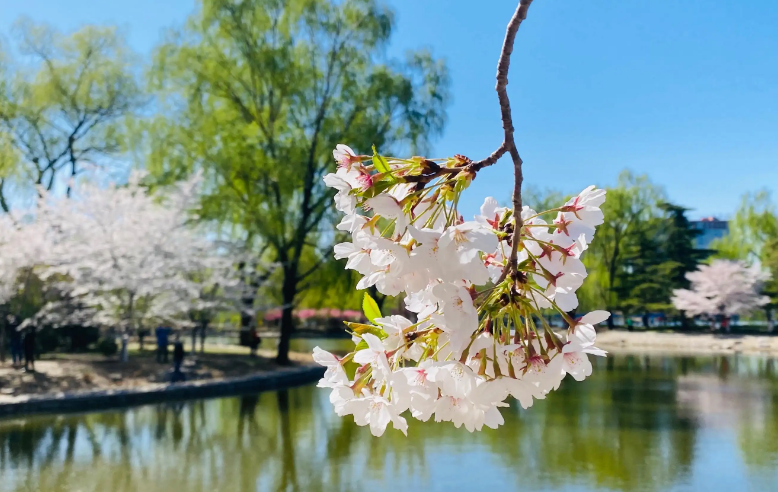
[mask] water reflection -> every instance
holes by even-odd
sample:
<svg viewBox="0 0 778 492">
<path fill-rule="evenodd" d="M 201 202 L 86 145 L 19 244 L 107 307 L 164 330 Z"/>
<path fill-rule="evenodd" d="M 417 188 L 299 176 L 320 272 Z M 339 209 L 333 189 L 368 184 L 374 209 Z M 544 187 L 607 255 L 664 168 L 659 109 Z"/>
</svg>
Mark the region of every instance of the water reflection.
<svg viewBox="0 0 778 492">
<path fill-rule="evenodd" d="M 499 430 L 472 435 L 447 425 L 412 423 L 410 439 L 393 432 L 381 439 L 372 438 L 367 430 L 331 414 L 326 392 L 309 387 L 224 399 L 167 404 L 120 411 L 61 417 L 39 417 L 0 422 L 0 490 L 89 491 L 241 491 L 482 490 L 491 486 L 504 490 L 618 490 L 631 491 L 772 489 L 778 477 L 778 384 L 773 359 L 754 357 L 670 357 L 625 355 L 597 361 L 595 376 L 583 384 L 568 384 L 527 412 L 515 407 L 504 410 L 506 425 Z"/>
</svg>

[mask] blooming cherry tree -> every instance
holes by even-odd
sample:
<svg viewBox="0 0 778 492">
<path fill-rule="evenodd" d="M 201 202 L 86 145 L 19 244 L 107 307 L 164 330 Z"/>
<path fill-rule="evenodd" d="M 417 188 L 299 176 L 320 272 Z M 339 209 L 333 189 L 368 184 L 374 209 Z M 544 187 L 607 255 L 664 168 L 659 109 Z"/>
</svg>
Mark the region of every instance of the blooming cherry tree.
<svg viewBox="0 0 778 492">
<path fill-rule="evenodd" d="M 42 259 L 46 258 L 51 247 L 48 237 L 48 230 L 45 225 L 19 212 L 12 211 L 0 217 L 0 359 L 4 359 L 5 353 L 4 338 L 6 334 L 7 322 L 16 325 L 22 320 L 19 313 L 13 311 L 10 300 L 18 295 L 24 297 L 28 294 L 35 275 L 39 272 L 42 265 Z"/>
<path fill-rule="evenodd" d="M 711 316 L 720 315 L 727 317 L 738 314 L 744 314 L 752 311 L 770 302 L 769 298 L 760 294 L 761 286 L 770 278 L 770 274 L 755 266 L 749 267 L 740 261 L 715 260 L 709 265 L 701 265 L 697 271 L 687 273 L 686 278 L 691 282 L 691 289 L 679 289 L 674 291 L 672 300 L 674 307 L 691 315 L 707 315 Z"/>
<path fill-rule="evenodd" d="M 56 285 L 69 297 L 76 299 L 83 308 L 78 313 L 80 323 L 116 328 L 123 336 L 122 358 L 127 360 L 126 341 L 130 333 L 161 320 L 172 322 L 187 320 L 182 316 L 192 309 L 207 309 L 214 301 L 205 294 L 214 284 L 221 283 L 227 289 L 238 280 L 229 277 L 231 266 L 230 259 L 215 253 L 213 244 L 201 233 L 190 226 L 190 211 L 195 203 L 197 179 L 190 180 L 165 193 L 164 199 L 148 193 L 140 183 L 140 174 L 134 174 L 126 186 L 110 186 L 105 188 L 87 184 L 80 187 L 78 198 L 45 200 L 38 211 L 38 221 L 48 225 L 51 247 L 47 260 L 46 278 L 59 280 Z M 51 317 L 61 313 L 65 317 L 77 314 L 50 308 L 43 313 Z M 74 321 L 62 318 L 61 323 Z"/>
<path fill-rule="evenodd" d="M 328 369 L 318 386 L 331 390 L 330 399 L 338 416 L 353 415 L 356 424 L 369 426 L 373 435 L 381 436 L 389 424 L 407 434 L 406 415 L 423 421 L 450 422 L 471 431 L 497 427 L 504 422 L 499 410 L 512 395 L 525 409 L 558 387 L 567 373 L 580 382 L 593 372 L 587 355 L 606 355 L 596 347 L 594 325 L 609 318 L 608 312 L 596 311 L 576 320 L 566 313 L 578 307 L 576 292 L 587 276 L 581 257 L 602 221 L 605 192 L 592 186 L 557 208 L 539 212 L 521 205 L 522 162 L 515 144 L 506 84 L 514 38 L 532 0 L 522 0 L 509 24 L 498 67 L 497 90 L 505 132 L 503 143 L 492 155 L 478 162 L 460 155 L 445 159 L 386 157 L 376 151 L 362 155 L 342 143 L 332 152 L 339 169 L 323 178 L 326 184 L 336 190 L 335 206 L 345 216 L 337 228 L 351 233 L 352 241 L 334 246 L 336 258 L 348 259 L 345 266 L 363 275 L 356 288 L 373 287 L 388 296 L 404 295 L 406 309 L 416 314 L 413 320 L 398 316 L 382 316 L 375 302 L 366 294 L 363 307 L 370 324 L 346 323 L 356 345 L 354 350 L 341 359 L 316 347 L 313 358 Z M 491 165 L 507 152 L 513 160 L 515 179 L 512 209 L 499 207 L 494 198 L 486 198 L 477 218 L 465 221 L 457 209 L 460 198 L 480 170 Z M 568 324 L 567 333 L 557 333 L 546 322 L 542 309 L 556 309 Z"/>
</svg>

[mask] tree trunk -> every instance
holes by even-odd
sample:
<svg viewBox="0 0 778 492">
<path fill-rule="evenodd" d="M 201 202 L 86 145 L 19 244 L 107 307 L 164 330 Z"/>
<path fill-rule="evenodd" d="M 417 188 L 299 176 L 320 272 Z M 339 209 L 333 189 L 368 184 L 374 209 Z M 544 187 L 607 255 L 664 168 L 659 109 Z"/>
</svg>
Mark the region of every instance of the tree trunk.
<svg viewBox="0 0 778 492">
<path fill-rule="evenodd" d="M 765 308 L 765 312 L 767 323 L 767 328 L 768 332 L 772 333 L 774 330 L 774 322 L 772 314 L 772 308 L 768 307 Z"/>
<path fill-rule="evenodd" d="M 649 319 L 649 315 L 648 313 L 644 313 L 642 317 L 642 323 L 644 328 L 647 329 L 648 329 L 650 324 Z"/>
<path fill-rule="evenodd" d="M 619 238 L 616 238 L 616 244 L 615 242 L 613 253 L 608 266 L 608 278 L 609 282 L 608 289 L 608 300 L 612 302 L 614 293 L 614 286 L 616 274 L 616 263 L 619 253 Z M 607 320 L 607 326 L 609 330 L 613 330 L 615 328 L 614 315 L 614 306 L 608 306 L 607 309 L 611 314 Z"/>
<path fill-rule="evenodd" d="M 123 328 L 121 336 L 121 354 L 120 358 L 121 362 L 128 362 L 128 340 L 129 336 L 128 333 L 132 331 L 134 323 L 133 324 L 134 312 L 134 303 L 135 295 L 133 291 L 129 294 L 128 325 Z"/>
<path fill-rule="evenodd" d="M 208 323 L 204 323 L 201 328 L 200 335 L 201 344 L 200 345 L 200 353 L 204 355 L 205 338 L 206 340 Z"/>
<path fill-rule="evenodd" d="M 198 328 L 196 326 L 192 328 L 191 333 L 191 348 L 192 354 L 196 353 L 196 341 Z"/>
<path fill-rule="evenodd" d="M 296 269 L 290 269 L 291 271 L 285 269 L 284 276 L 284 281 L 282 294 L 283 304 L 280 331 L 280 336 L 277 354 L 276 363 L 280 365 L 286 365 L 290 364 L 289 353 L 291 335 L 294 329 L 293 314 L 293 305 L 297 287 L 296 276 Z"/>
<path fill-rule="evenodd" d="M 681 330 L 684 331 L 688 331 L 690 328 L 690 324 L 689 319 L 686 315 L 684 311 L 680 311 L 680 318 Z"/>
<path fill-rule="evenodd" d="M 6 359 L 6 337 L 7 327 L 5 322 L 0 323 L 0 363 L 5 363 Z"/>
<path fill-rule="evenodd" d="M 121 362 L 126 363 L 128 360 L 128 342 L 129 336 L 124 329 L 121 336 L 121 353 L 120 358 Z"/>
<path fill-rule="evenodd" d="M 291 430 L 291 423 L 289 397 L 287 390 L 282 390 L 277 392 L 278 413 L 280 422 L 279 429 L 281 437 L 281 457 L 282 455 L 281 485 L 277 490 L 297 490 L 297 476 L 295 464 L 294 447 L 293 436 Z"/>
</svg>

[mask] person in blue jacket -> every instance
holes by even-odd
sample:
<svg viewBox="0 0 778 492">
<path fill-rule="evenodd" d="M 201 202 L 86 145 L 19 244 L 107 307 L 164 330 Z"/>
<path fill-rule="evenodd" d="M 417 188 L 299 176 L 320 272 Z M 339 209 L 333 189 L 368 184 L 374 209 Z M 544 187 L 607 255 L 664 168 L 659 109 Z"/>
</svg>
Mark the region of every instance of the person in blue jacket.
<svg viewBox="0 0 778 492">
<path fill-rule="evenodd" d="M 157 341 L 157 357 L 156 359 L 158 363 L 167 363 L 168 361 L 169 349 L 168 351 L 170 328 L 168 327 L 160 326 L 156 328 L 155 333 Z"/>
</svg>

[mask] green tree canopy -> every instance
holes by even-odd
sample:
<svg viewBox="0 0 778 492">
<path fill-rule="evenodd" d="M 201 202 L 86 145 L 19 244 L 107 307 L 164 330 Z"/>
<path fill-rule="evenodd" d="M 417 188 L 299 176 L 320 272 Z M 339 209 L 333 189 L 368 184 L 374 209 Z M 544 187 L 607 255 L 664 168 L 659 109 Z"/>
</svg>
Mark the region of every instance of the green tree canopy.
<svg viewBox="0 0 778 492">
<path fill-rule="evenodd" d="M 664 202 L 664 190 L 652 183 L 646 175 L 637 176 L 626 170 L 620 174 L 616 187 L 607 188 L 607 199 L 602 209 L 606 220 L 597 230 L 596 239 L 584 257 L 584 261 L 590 273 L 580 296 L 584 305 L 607 306 L 607 310 L 614 311 L 619 308 L 619 291 L 633 272 L 628 263 L 630 251 L 636 248 L 644 250 L 649 245 L 645 243 L 649 238 L 647 230 L 661 214 L 660 204 Z M 613 317 L 608 320 L 609 327 L 613 327 Z"/>
<path fill-rule="evenodd" d="M 67 36 L 45 25 L 36 25 L 22 18 L 15 26 L 16 50 L 22 55 L 19 61 L 5 60 L 0 75 L 0 205 L 6 212 L 10 207 L 8 193 L 10 188 L 24 189 L 31 185 L 38 185 L 50 190 L 56 185 L 58 177 L 73 178 L 87 167 L 103 164 L 124 150 L 124 120 L 142 106 L 144 99 L 137 78 L 134 55 L 126 45 L 125 40 L 115 28 L 87 26 Z"/>
<path fill-rule="evenodd" d="M 202 0 L 200 8 L 181 30 L 171 33 L 167 41 L 157 49 L 151 78 L 162 113 L 149 127 L 149 167 L 160 180 L 174 180 L 196 171 L 204 172 L 208 186 L 202 198 L 204 216 L 228 227 L 231 233 L 248 235 L 259 243 L 267 244 L 273 260 L 281 265 L 282 334 L 277 361 L 287 363 L 288 340 L 292 330 L 292 308 L 323 259 L 325 246 L 332 241 L 331 214 L 331 193 L 324 187 L 321 177 L 334 167 L 331 151 L 337 143 L 346 143 L 365 154 L 373 145 L 385 152 L 401 148 L 422 149 L 444 125 L 448 78 L 444 63 L 421 51 L 408 53 L 405 61 L 379 61 L 392 32 L 393 13 L 372 0 L 347 0 L 340 3 L 322 0 Z"/>
<path fill-rule="evenodd" d="M 759 260 L 766 244 L 772 240 L 778 237 L 778 215 L 770 193 L 765 190 L 754 193 L 747 193 L 742 197 L 740 205 L 733 219 L 729 221 L 729 232 L 725 237 L 715 240 L 710 247 L 716 250 L 716 256 L 724 259 L 743 260 L 751 262 Z"/>
<path fill-rule="evenodd" d="M 695 249 L 695 238 L 702 232 L 693 227 L 686 216 L 686 208 L 666 202 L 658 204 L 659 214 L 651 217 L 635 230 L 635 235 L 629 240 L 624 254 L 623 277 L 615 287 L 618 298 L 618 307 L 626 314 L 640 314 L 644 316 L 644 325 L 648 322 L 647 314 L 652 311 L 673 311 L 671 299 L 674 289 L 689 288 L 686 273 L 696 270 L 700 262 L 709 254 L 708 250 Z M 684 316 L 681 322 L 686 323 Z"/>
</svg>

